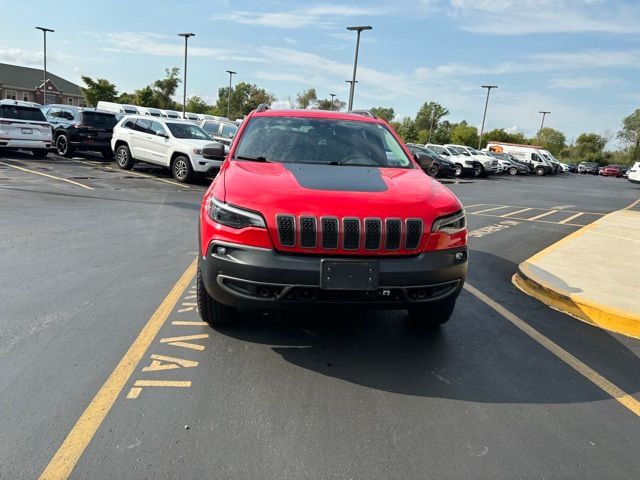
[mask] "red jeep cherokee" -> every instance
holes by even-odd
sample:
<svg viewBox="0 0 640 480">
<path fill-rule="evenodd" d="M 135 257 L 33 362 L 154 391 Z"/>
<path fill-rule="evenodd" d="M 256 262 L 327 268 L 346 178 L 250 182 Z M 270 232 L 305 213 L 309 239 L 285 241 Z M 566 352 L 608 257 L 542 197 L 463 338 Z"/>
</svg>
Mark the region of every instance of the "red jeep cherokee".
<svg viewBox="0 0 640 480">
<path fill-rule="evenodd" d="M 197 278 L 198 307 L 202 319 L 212 325 L 231 321 L 237 307 L 311 308 L 315 305 L 353 305 L 376 308 L 407 309 L 411 318 L 432 326 L 447 322 L 465 280 L 467 265 L 467 231 L 462 203 L 448 189 L 426 175 L 389 125 L 367 112 L 355 113 L 309 110 L 273 111 L 262 105 L 245 119 L 218 175 L 203 198 L 199 222 L 199 260 Z"/>
</svg>

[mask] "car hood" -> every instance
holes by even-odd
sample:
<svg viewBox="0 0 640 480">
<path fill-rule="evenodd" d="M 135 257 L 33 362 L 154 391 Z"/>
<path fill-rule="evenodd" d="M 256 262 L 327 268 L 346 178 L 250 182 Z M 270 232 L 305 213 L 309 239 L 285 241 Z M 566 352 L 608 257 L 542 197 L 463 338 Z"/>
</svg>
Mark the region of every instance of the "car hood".
<svg viewBox="0 0 640 480">
<path fill-rule="evenodd" d="M 225 202 L 260 212 L 270 225 L 274 224 L 276 214 L 347 217 L 402 218 L 422 218 L 426 225 L 430 225 L 434 218 L 457 211 L 463 206 L 449 189 L 429 177 L 420 169 L 360 167 L 300 164 L 262 163 L 243 161 L 227 161 L 222 170 Z"/>
</svg>

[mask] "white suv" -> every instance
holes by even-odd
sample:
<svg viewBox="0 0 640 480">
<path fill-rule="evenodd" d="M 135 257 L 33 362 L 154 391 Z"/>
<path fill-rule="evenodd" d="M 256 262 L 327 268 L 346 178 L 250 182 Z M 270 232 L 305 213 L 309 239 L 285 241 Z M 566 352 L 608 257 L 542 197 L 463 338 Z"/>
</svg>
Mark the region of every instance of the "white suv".
<svg viewBox="0 0 640 480">
<path fill-rule="evenodd" d="M 185 183 L 191 181 L 196 175 L 205 176 L 219 169 L 225 157 L 224 145 L 215 141 L 201 128 L 188 121 L 136 115 L 131 115 L 123 118 L 114 128 L 111 144 L 117 165 L 123 169 L 130 169 L 136 161 L 148 162 L 170 168 L 174 178 L 178 181 Z"/>
<path fill-rule="evenodd" d="M 31 103 L 12 100 L 0 100 L 0 148 L 21 149 L 30 150 L 35 157 L 46 157 L 51 146 L 52 138 L 52 132 L 51 127 L 40 109 Z"/>
</svg>

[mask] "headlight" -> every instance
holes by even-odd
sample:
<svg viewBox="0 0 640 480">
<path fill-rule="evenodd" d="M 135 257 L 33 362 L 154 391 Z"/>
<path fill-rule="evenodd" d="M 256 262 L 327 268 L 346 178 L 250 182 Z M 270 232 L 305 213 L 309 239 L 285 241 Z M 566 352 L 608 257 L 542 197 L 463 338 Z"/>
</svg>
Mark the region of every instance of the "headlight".
<svg viewBox="0 0 640 480">
<path fill-rule="evenodd" d="M 241 229 L 241 228 L 253 226 L 255 227 L 266 228 L 265 222 L 263 218 L 260 214 L 233 206 L 220 201 L 211 196 L 207 203 L 207 211 L 211 219 L 223 225 L 233 228 Z"/>
<path fill-rule="evenodd" d="M 431 229 L 432 232 L 442 232 L 450 234 L 457 233 L 465 229 L 466 225 L 466 221 L 464 211 L 464 209 L 453 214 L 438 218 L 434 222 Z"/>
<path fill-rule="evenodd" d="M 198 155 L 202 155 L 202 149 L 198 148 L 193 148 L 193 150 L 192 150 L 194 154 Z"/>
</svg>

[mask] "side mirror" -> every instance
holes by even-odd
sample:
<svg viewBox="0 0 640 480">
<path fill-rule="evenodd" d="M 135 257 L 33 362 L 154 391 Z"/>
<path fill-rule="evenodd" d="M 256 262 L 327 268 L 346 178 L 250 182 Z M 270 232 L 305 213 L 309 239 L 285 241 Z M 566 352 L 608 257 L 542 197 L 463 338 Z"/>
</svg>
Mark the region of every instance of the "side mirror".
<svg viewBox="0 0 640 480">
<path fill-rule="evenodd" d="M 168 138 L 168 134 L 165 132 L 161 131 L 157 131 L 156 134 L 157 136 L 165 138 Z"/>
<path fill-rule="evenodd" d="M 226 155 L 225 150 L 225 145 L 221 143 L 211 143 L 203 147 L 202 152 L 203 157 L 208 159 L 219 160 L 224 160 Z"/>
</svg>

